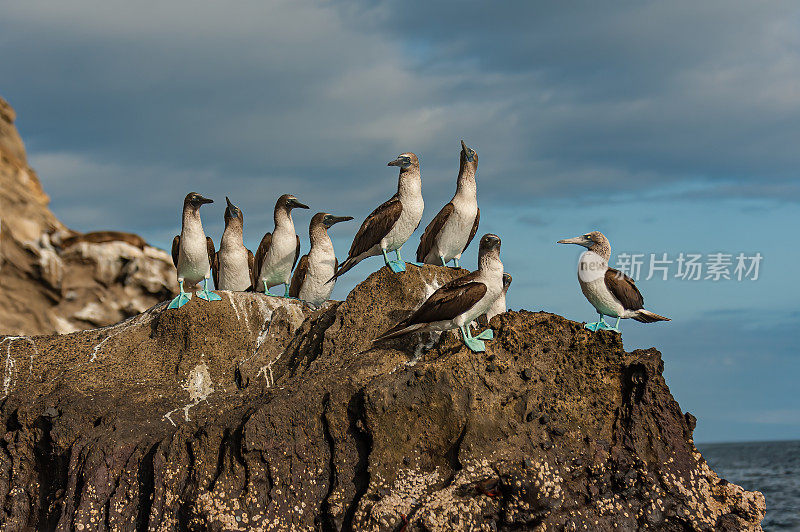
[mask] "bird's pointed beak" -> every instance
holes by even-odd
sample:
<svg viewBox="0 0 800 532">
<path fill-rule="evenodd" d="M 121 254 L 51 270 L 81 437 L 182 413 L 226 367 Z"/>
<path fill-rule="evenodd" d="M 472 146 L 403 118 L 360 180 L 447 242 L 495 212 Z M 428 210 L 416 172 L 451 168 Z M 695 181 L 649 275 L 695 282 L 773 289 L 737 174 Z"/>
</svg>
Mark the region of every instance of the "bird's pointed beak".
<svg viewBox="0 0 800 532">
<path fill-rule="evenodd" d="M 323 220 L 323 224 L 328 228 L 329 228 L 337 223 L 351 220 L 354 218 L 350 216 L 339 216 L 327 215 Z"/>
<path fill-rule="evenodd" d="M 227 207 L 230 208 L 235 208 L 235 204 L 234 206 L 227 196 L 226 195 L 226 199 Z"/>
<path fill-rule="evenodd" d="M 387 163 L 387 166 L 398 166 L 398 167 L 402 166 L 404 161 L 403 161 L 402 157 L 399 157 L 394 160 Z"/>
<path fill-rule="evenodd" d="M 574 244 L 578 245 L 585 246 L 589 243 L 587 239 L 581 235 L 577 237 L 569 238 L 560 240 L 556 243 L 563 244 Z"/>
<path fill-rule="evenodd" d="M 200 196 L 199 199 L 200 206 L 201 205 L 207 204 L 211 203 L 213 203 L 215 202 L 211 199 Z"/>
<path fill-rule="evenodd" d="M 291 199 L 293 200 L 290 200 L 290 204 L 291 208 L 296 208 L 309 209 L 309 206 L 299 202 L 299 201 L 295 199 Z"/>
<path fill-rule="evenodd" d="M 470 151 L 463 140 L 461 140 L 461 144 L 463 153 L 464 153 L 465 157 L 468 162 L 474 162 L 474 156 Z"/>
</svg>

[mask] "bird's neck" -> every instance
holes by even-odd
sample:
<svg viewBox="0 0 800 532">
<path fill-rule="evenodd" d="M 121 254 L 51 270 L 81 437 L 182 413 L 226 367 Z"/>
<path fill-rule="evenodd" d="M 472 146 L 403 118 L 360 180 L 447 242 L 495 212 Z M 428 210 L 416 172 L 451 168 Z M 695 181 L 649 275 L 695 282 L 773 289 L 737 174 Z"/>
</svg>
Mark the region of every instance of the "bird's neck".
<svg viewBox="0 0 800 532">
<path fill-rule="evenodd" d="M 502 263 L 497 252 L 487 252 L 479 258 L 479 270 L 484 273 L 498 275 L 502 278 L 503 272 L 504 272 Z"/>
<path fill-rule="evenodd" d="M 324 226 L 315 226 L 310 232 L 311 251 L 327 251 L 333 249 L 332 242 Z"/>
<path fill-rule="evenodd" d="M 595 243 L 588 249 L 591 251 L 602 257 L 607 263 L 610 259 L 611 249 L 609 244 L 606 242 L 604 243 Z"/>
<path fill-rule="evenodd" d="M 187 208 L 183 210 L 182 221 L 182 231 L 190 230 L 188 231 L 196 230 L 203 231 L 201 220 L 198 209 L 194 208 Z"/>
<path fill-rule="evenodd" d="M 475 169 L 470 165 L 463 165 L 460 169 L 457 181 L 457 187 L 455 197 L 461 196 L 466 197 L 475 198 L 477 193 L 477 187 L 475 177 Z"/>
<path fill-rule="evenodd" d="M 290 211 L 288 209 L 281 208 L 274 210 L 274 221 L 276 229 L 280 227 L 284 227 L 289 228 L 293 230 L 293 222 Z"/>
<path fill-rule="evenodd" d="M 398 193 L 401 198 L 408 198 L 421 196 L 421 178 L 419 168 L 409 168 L 409 169 L 401 171 L 398 183 Z"/>
<path fill-rule="evenodd" d="M 243 242 L 243 227 L 241 222 L 236 218 L 229 220 L 226 224 L 221 240 L 220 245 L 221 247 L 226 244 L 237 244 Z"/>
</svg>

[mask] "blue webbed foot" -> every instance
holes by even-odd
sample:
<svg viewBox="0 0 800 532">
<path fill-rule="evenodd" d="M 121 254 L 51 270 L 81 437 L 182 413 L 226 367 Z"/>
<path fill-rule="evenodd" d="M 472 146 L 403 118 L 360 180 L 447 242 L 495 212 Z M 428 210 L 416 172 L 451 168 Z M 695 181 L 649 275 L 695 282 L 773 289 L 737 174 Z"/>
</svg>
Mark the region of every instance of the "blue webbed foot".
<svg viewBox="0 0 800 532">
<path fill-rule="evenodd" d="M 285 292 L 283 296 L 285 299 L 298 300 L 300 299 L 293 297 L 289 295 L 289 286 L 290 286 L 287 282 L 285 285 Z"/>
<path fill-rule="evenodd" d="M 619 325 L 620 318 L 618 317 L 614 326 L 612 326 L 604 321 L 603 319 L 598 328 L 602 330 L 606 330 L 621 333 L 621 332 L 618 327 Z"/>
<path fill-rule="evenodd" d="M 605 322 L 594 322 L 592 323 L 587 323 L 583 326 L 587 329 L 591 331 L 595 331 L 600 330 L 602 329 L 603 325 L 606 325 Z"/>
<path fill-rule="evenodd" d="M 494 337 L 494 333 L 492 329 L 488 328 L 486 329 L 480 333 L 474 336 L 474 338 L 484 340 L 492 340 Z"/>
<path fill-rule="evenodd" d="M 464 338 L 464 342 L 467 347 L 474 352 L 478 353 L 481 352 L 485 352 L 485 344 L 482 340 L 471 337 L 467 337 L 469 338 Z"/>
<path fill-rule="evenodd" d="M 207 301 L 218 301 L 222 299 L 219 295 L 213 292 L 208 290 L 207 283 L 207 279 L 204 279 L 203 289 L 196 292 L 196 294 L 198 297 Z"/>
<path fill-rule="evenodd" d="M 391 260 L 386 263 L 394 273 L 400 273 L 406 271 L 405 261 Z"/>
<path fill-rule="evenodd" d="M 461 326 L 462 337 L 464 342 L 467 347 L 474 352 L 485 352 L 485 343 L 480 339 L 476 338 L 472 336 L 468 326 Z"/>
<path fill-rule="evenodd" d="M 215 293 L 204 288 L 204 289 L 196 292 L 196 296 L 207 301 L 218 301 L 222 299 L 219 295 Z"/>
<path fill-rule="evenodd" d="M 181 307 L 187 303 L 191 299 L 192 295 L 191 293 L 182 292 L 170 302 L 168 306 L 169 309 L 176 309 Z"/>
</svg>

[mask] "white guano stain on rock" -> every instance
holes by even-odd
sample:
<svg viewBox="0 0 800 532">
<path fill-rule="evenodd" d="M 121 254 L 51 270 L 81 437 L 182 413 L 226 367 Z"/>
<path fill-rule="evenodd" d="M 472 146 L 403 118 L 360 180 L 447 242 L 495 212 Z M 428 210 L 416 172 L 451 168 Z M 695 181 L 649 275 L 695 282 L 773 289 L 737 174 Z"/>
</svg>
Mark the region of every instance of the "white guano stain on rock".
<svg viewBox="0 0 800 532">
<path fill-rule="evenodd" d="M 213 382 L 206 362 L 201 362 L 190 371 L 186 380 L 181 387 L 189 393 L 190 402 L 182 407 L 176 408 L 164 414 L 163 418 L 170 422 L 174 427 L 176 424 L 170 416 L 179 410 L 183 410 L 184 414 L 184 419 L 186 422 L 190 421 L 189 414 L 189 410 L 201 402 L 206 400 L 214 391 Z"/>
</svg>

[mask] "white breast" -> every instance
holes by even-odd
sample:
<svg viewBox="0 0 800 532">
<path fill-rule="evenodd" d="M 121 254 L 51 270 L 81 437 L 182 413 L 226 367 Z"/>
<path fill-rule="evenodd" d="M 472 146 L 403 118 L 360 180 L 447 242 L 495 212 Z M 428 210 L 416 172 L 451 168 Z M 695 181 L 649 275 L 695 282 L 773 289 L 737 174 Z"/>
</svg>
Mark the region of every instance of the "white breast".
<svg viewBox="0 0 800 532">
<path fill-rule="evenodd" d="M 462 195 L 458 195 L 451 200 L 455 208 L 437 237 L 429 255 L 431 259 L 442 257 L 446 262 L 454 258 L 460 258 L 469 238 L 477 213 L 477 202 L 475 198 L 470 198 Z"/>
<path fill-rule="evenodd" d="M 393 251 L 401 247 L 411 236 L 418 226 L 421 220 L 424 207 L 423 199 L 421 194 L 415 194 L 404 197 L 400 196 L 403 207 L 401 214 L 394 226 L 388 234 L 382 241 L 382 243 L 387 251 Z"/>
<path fill-rule="evenodd" d="M 177 265 L 178 277 L 184 279 L 187 287 L 194 285 L 202 280 L 209 274 L 210 268 L 206 238 L 199 220 L 197 223 L 185 224 L 182 231 L 179 248 L 178 267 Z"/>
<path fill-rule="evenodd" d="M 582 291 L 587 299 L 595 308 L 599 312 L 605 315 L 614 317 L 621 316 L 624 310 L 621 304 L 608 289 L 605 283 L 605 273 L 608 268 L 607 262 L 599 255 L 591 251 L 587 251 L 582 254 L 579 261 L 578 272 L 578 277 Z"/>
<path fill-rule="evenodd" d="M 487 286 L 487 290 L 483 297 L 471 308 L 464 313 L 458 316 L 455 320 L 455 325 L 460 326 L 468 324 L 487 312 L 494 302 L 502 295 L 503 285 L 502 276 L 503 272 L 502 265 L 498 260 L 499 265 L 499 269 L 494 269 L 481 271 L 481 274 L 478 280 Z"/>
<path fill-rule="evenodd" d="M 289 228 L 280 224 L 274 231 L 270 248 L 266 255 L 265 260 L 260 273 L 260 282 L 266 281 L 269 287 L 285 283 L 289 283 L 292 269 L 295 258 L 297 243 L 297 237 L 294 231 L 294 227 Z"/>
<path fill-rule="evenodd" d="M 221 247 L 219 254 L 219 285 L 217 288 L 222 290 L 243 291 L 248 289 L 251 285 L 248 254 L 243 245 L 236 246 L 233 245 Z"/>
<path fill-rule="evenodd" d="M 507 311 L 505 294 L 501 293 L 500 295 L 490 307 L 486 314 L 487 320 L 491 320 L 491 318 L 495 316 L 503 313 Z"/>
<path fill-rule="evenodd" d="M 318 306 L 328 300 L 334 287 L 334 281 L 327 282 L 333 275 L 335 271 L 335 258 L 332 246 L 314 246 L 309 254 L 309 268 L 302 286 L 299 292 L 299 298 L 312 304 Z"/>
</svg>

